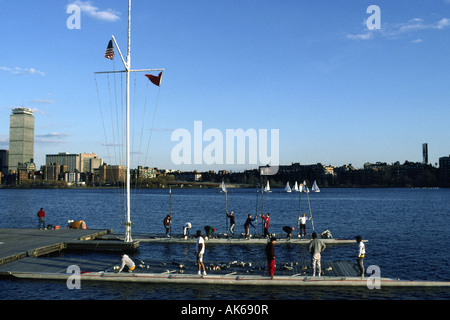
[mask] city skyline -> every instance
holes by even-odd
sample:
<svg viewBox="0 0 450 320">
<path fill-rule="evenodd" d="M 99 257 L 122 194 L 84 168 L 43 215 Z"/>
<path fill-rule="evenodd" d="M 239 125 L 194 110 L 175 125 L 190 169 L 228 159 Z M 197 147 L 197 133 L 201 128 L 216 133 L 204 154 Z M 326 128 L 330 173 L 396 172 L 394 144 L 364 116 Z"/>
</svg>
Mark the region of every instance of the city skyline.
<svg viewBox="0 0 450 320">
<path fill-rule="evenodd" d="M 337 166 L 350 163 L 361 168 L 365 162 L 422 161 L 421 145 L 428 142 L 430 163 L 434 165 L 450 153 L 450 135 L 446 122 L 450 115 L 448 88 L 450 77 L 448 58 L 450 51 L 450 1 L 437 0 L 430 4 L 423 1 L 348 1 L 344 6 L 331 1 L 285 1 L 210 2 L 200 0 L 192 2 L 174 1 L 167 3 L 133 1 L 132 50 L 134 68 L 165 68 L 161 87 L 150 86 L 142 73 L 132 78 L 137 99 L 132 152 L 136 165 L 187 171 L 196 169 L 202 171 L 223 169 L 237 171 L 255 168 L 265 163 L 237 165 L 205 164 L 175 165 L 170 155 L 176 143 L 171 140 L 171 134 L 178 129 L 185 129 L 193 134 L 195 121 L 203 121 L 204 130 L 215 129 L 224 135 L 227 129 L 279 129 L 279 164 L 318 163 Z M 126 47 L 126 1 L 48 1 L 41 3 L 1 0 L 0 5 L 0 26 L 8 32 L 2 40 L 5 53 L 0 63 L 0 79 L 3 85 L 0 106 L 0 149 L 8 149 L 9 133 L 9 115 L 14 107 L 27 107 L 35 112 L 35 162 L 38 168 L 45 163 L 45 155 L 62 152 L 79 153 L 96 153 L 108 163 L 118 162 L 124 155 L 114 146 L 123 145 L 123 139 L 104 141 L 113 135 L 104 131 L 112 121 L 106 101 L 108 88 L 105 77 L 93 77 L 96 71 L 123 69 L 117 50 L 114 62 L 104 58 L 105 48 L 114 34 L 123 53 Z M 69 3 L 81 7 L 81 21 L 79 31 L 67 28 Z M 380 29 L 369 30 L 365 21 L 372 15 L 365 12 L 370 5 L 378 5 L 381 13 Z M 118 76 L 107 80 L 119 84 L 124 80 Z M 146 103 L 145 122 L 141 121 L 143 103 Z M 100 107 L 96 87 L 100 88 Z"/>
</svg>

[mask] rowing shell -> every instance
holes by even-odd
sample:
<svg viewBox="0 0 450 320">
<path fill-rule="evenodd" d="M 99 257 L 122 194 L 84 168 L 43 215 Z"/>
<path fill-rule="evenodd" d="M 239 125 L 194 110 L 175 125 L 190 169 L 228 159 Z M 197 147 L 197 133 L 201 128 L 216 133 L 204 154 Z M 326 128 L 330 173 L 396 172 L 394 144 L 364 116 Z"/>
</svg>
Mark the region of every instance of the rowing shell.
<svg viewBox="0 0 450 320">
<path fill-rule="evenodd" d="M 233 273 L 226 275 L 211 275 L 203 276 L 192 274 L 179 274 L 174 271 L 168 271 L 159 274 L 155 273 L 122 273 L 100 272 L 86 272 L 78 275 L 58 273 L 27 273 L 15 272 L 10 275 L 19 278 L 34 279 L 57 280 L 67 280 L 71 279 L 75 276 L 79 276 L 81 281 L 107 281 L 137 283 L 156 283 L 189 284 L 206 285 L 210 284 L 219 285 L 237 285 L 256 286 L 260 285 L 267 286 L 326 286 L 337 287 L 341 286 L 354 287 L 373 287 L 375 283 L 382 287 L 450 287 L 450 281 L 414 281 L 369 277 L 365 278 L 357 277 L 333 277 L 289 276 L 276 276 L 272 279 L 266 276 L 244 275 L 237 275 Z"/>
</svg>

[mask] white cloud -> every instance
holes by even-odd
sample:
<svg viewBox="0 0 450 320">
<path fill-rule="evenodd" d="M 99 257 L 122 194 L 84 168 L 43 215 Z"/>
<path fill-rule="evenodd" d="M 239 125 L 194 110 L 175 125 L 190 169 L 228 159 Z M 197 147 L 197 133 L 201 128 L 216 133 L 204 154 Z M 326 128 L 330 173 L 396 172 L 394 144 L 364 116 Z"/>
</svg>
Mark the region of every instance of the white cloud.
<svg viewBox="0 0 450 320">
<path fill-rule="evenodd" d="M 30 101 L 31 103 L 42 104 L 51 104 L 55 103 L 55 101 L 47 99 L 41 99 L 38 98 L 34 99 Z"/>
<path fill-rule="evenodd" d="M 379 35 L 383 37 L 391 39 L 395 39 L 402 35 L 412 34 L 419 31 L 424 30 L 441 30 L 450 27 L 450 19 L 444 18 L 434 23 L 425 23 L 424 19 L 418 18 L 414 18 L 406 22 L 394 24 L 382 22 L 381 29 L 377 30 Z M 367 31 L 356 34 L 348 34 L 346 38 L 353 40 L 369 40 L 374 38 L 375 31 Z M 420 39 L 422 41 L 413 41 L 413 43 L 417 43 L 423 41 Z"/>
<path fill-rule="evenodd" d="M 419 43 L 423 42 L 423 40 L 419 38 L 420 39 L 416 39 L 412 41 L 410 42 L 412 43 Z"/>
<path fill-rule="evenodd" d="M 373 33 L 374 32 L 370 31 L 369 32 L 357 34 L 348 34 L 347 37 L 348 39 L 355 40 L 368 40 L 373 38 Z"/>
<path fill-rule="evenodd" d="M 45 76 L 45 73 L 34 68 L 25 68 L 17 67 L 13 68 L 7 67 L 0 67 L 0 70 L 10 72 L 15 75 L 38 75 Z"/>
<path fill-rule="evenodd" d="M 69 137 L 70 135 L 62 133 L 58 133 L 54 132 L 49 134 L 37 135 L 35 137 L 35 142 L 52 143 L 66 143 L 65 138 Z"/>
<path fill-rule="evenodd" d="M 114 22 L 120 19 L 120 13 L 116 11 L 111 9 L 101 10 L 97 7 L 93 5 L 90 1 L 83 1 L 77 0 L 71 3 L 71 4 L 79 6 L 82 12 L 98 20 L 109 22 Z"/>
<path fill-rule="evenodd" d="M 436 24 L 436 28 L 438 29 L 442 29 L 450 26 L 450 19 L 444 18 L 442 19 Z"/>
</svg>

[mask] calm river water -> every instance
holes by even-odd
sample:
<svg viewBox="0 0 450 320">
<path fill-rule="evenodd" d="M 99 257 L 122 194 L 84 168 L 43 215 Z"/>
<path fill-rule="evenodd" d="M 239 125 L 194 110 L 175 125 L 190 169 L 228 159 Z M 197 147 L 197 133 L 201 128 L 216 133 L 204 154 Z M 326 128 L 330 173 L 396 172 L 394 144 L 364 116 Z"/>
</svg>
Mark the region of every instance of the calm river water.
<svg viewBox="0 0 450 320">
<path fill-rule="evenodd" d="M 321 193 L 309 193 L 309 202 L 316 232 L 330 230 L 334 238 L 354 238 L 357 234 L 367 239 L 365 265 L 376 265 L 380 267 L 382 277 L 416 280 L 441 280 L 450 281 L 450 189 L 322 189 Z M 302 299 L 449 299 L 449 289 L 383 289 L 377 290 L 361 289 L 271 288 L 242 288 L 230 286 L 189 286 L 134 284 L 83 283 L 82 290 L 68 290 L 64 282 L 55 282 L 0 279 L 0 299 L 77 299 L 184 300 L 221 299 L 295 300 Z M 247 214 L 264 211 L 271 214 L 270 232 L 283 236 L 282 227 L 286 225 L 296 226 L 300 202 L 301 212 L 309 213 L 308 199 L 304 193 L 300 200 L 298 193 L 287 194 L 278 189 L 264 196 L 264 202 L 254 189 L 230 189 L 225 204 L 225 195 L 213 189 L 173 189 L 170 197 L 168 190 L 136 190 L 132 192 L 132 217 L 134 233 L 164 233 L 162 219 L 171 211 L 173 218 L 172 232 L 180 235 L 184 222 L 192 222 L 194 232 L 208 224 L 222 232 L 226 229 L 225 206 L 234 211 L 236 216 L 235 232 L 241 233 Z M 67 220 L 83 219 L 91 229 L 113 229 L 115 233 L 123 233 L 123 191 L 111 189 L 25 190 L 1 189 L 0 228 L 33 228 L 37 226 L 36 212 L 43 207 L 47 215 L 46 224 L 65 226 Z M 143 244 L 133 258 L 148 261 L 154 260 L 194 262 L 194 248 L 190 245 L 164 245 Z M 263 246 L 209 246 L 204 261 L 264 261 Z M 304 246 L 281 245 L 276 247 L 277 261 L 297 261 L 309 257 Z M 331 246 L 322 254 L 322 260 L 335 261 L 354 261 L 354 246 Z M 109 260 L 118 258 L 110 253 L 95 254 L 95 258 Z M 261 222 L 259 218 L 257 231 L 261 233 Z M 311 232 L 311 223 L 306 226 Z"/>
</svg>

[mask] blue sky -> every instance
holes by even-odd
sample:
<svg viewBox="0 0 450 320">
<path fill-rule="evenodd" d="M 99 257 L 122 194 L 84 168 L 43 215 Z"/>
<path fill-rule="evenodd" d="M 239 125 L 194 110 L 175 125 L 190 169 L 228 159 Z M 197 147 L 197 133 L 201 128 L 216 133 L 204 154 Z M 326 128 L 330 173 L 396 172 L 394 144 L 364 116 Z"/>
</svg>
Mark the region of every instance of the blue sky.
<svg viewBox="0 0 450 320">
<path fill-rule="evenodd" d="M 421 144 L 427 142 L 429 149 L 429 161 L 434 164 L 439 158 L 450 154 L 450 11 L 450 0 L 392 1 L 370 0 L 327 1 L 286 0 L 240 1 L 174 0 L 162 1 L 134 0 L 133 4 L 132 45 L 132 69 L 165 68 L 162 87 L 151 86 L 143 74 L 132 75 L 133 164 L 156 167 L 186 170 L 251 169 L 255 165 L 175 165 L 171 159 L 171 151 L 177 143 L 170 140 L 173 130 L 183 128 L 193 133 L 194 121 L 202 121 L 203 129 L 218 129 L 225 134 L 226 129 L 279 129 L 279 163 L 341 165 L 351 163 L 358 168 L 367 162 L 421 161 Z M 115 114 L 123 114 L 120 85 L 125 79 L 121 76 L 94 76 L 93 72 L 124 69 L 116 50 L 115 62 L 103 58 L 107 44 L 114 34 L 122 51 L 126 52 L 127 1 L 0 0 L 0 84 L 0 148 L 8 148 L 9 116 L 13 107 L 25 106 L 35 111 L 35 162 L 39 165 L 45 164 L 45 154 L 95 152 L 109 163 L 119 163 L 124 153 L 114 146 L 123 145 L 123 138 L 111 131 L 123 118 L 116 119 Z M 68 30 L 66 6 L 75 3 L 81 8 L 81 30 Z M 369 5 L 377 5 L 381 12 L 381 30 L 367 30 L 366 21 L 370 16 L 366 11 Z"/>
</svg>

